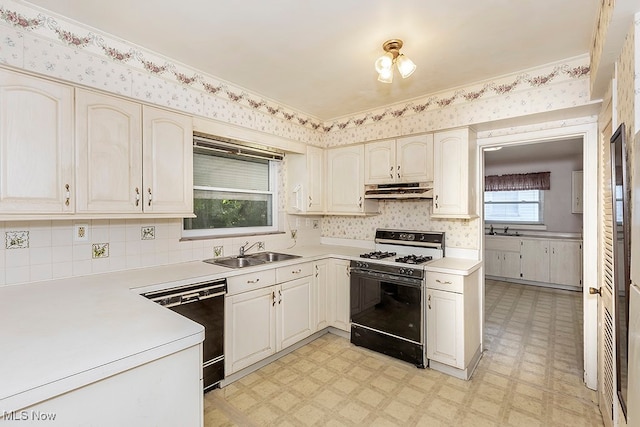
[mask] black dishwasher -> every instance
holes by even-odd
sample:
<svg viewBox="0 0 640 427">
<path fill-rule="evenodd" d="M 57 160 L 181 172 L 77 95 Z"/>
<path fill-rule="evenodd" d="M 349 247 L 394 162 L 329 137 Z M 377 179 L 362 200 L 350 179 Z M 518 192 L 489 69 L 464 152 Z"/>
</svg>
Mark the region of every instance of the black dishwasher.
<svg viewBox="0 0 640 427">
<path fill-rule="evenodd" d="M 227 291 L 226 278 L 214 281 L 202 282 L 164 290 L 142 294 L 147 298 L 180 314 L 204 326 L 205 330 L 205 338 L 203 344 L 203 373 L 204 391 L 215 388 L 224 377 L 224 297 Z"/>
</svg>

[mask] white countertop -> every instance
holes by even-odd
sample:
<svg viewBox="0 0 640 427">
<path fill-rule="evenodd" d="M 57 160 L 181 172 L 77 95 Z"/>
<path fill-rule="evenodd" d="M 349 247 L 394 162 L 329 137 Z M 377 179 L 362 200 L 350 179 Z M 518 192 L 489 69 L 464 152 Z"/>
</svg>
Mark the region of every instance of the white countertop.
<svg viewBox="0 0 640 427">
<path fill-rule="evenodd" d="M 330 257 L 355 259 L 363 252 L 363 248 L 343 246 L 315 245 L 277 251 L 299 255 L 303 258 L 241 269 L 232 269 L 198 261 L 10 286 L 0 287 L 0 340 L 2 347 L 0 354 L 0 412 L 20 410 L 36 403 L 181 350 L 197 344 L 204 339 L 204 327 L 146 299 L 140 293 L 235 275 Z M 440 269 L 467 271 L 475 261 L 446 258 L 431 263 L 427 269 Z"/>
</svg>

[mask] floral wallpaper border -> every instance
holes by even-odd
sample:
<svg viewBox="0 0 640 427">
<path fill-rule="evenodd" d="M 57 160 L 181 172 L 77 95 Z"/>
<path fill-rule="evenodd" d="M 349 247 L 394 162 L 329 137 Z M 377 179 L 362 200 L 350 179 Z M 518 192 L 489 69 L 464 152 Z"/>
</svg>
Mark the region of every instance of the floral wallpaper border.
<svg viewBox="0 0 640 427">
<path fill-rule="evenodd" d="M 103 36 L 90 31 L 82 34 L 66 27 L 69 23 L 60 24 L 54 17 L 32 11 L 36 16 L 29 16 L 0 5 L 0 20 L 23 31 L 37 31 L 41 34 L 56 38 L 73 49 L 97 49 L 106 59 L 145 70 L 152 75 L 160 76 L 181 85 L 195 88 L 209 94 L 250 108 L 297 125 L 323 133 L 342 130 L 348 127 L 358 127 L 391 119 L 396 119 L 413 114 L 419 114 L 431 109 L 443 109 L 457 102 L 474 102 L 489 96 L 507 96 L 517 90 L 546 86 L 561 78 L 580 79 L 589 76 L 590 66 L 563 63 L 557 65 L 549 72 L 537 75 L 522 73 L 511 77 L 506 81 L 495 81 L 487 82 L 477 89 L 459 89 L 452 93 L 439 95 L 427 96 L 420 100 L 387 108 L 379 112 L 368 112 L 329 123 L 324 122 L 269 101 L 261 97 L 219 81 L 196 70 L 184 70 L 184 66 L 165 60 L 161 63 L 152 59 L 150 53 L 130 46 L 118 47 L 114 41 L 108 41 Z"/>
</svg>

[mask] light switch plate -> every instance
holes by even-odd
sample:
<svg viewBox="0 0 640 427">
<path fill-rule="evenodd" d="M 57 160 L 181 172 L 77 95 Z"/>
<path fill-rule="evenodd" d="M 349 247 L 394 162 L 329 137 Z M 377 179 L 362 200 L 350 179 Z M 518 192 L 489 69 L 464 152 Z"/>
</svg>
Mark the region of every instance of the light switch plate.
<svg viewBox="0 0 640 427">
<path fill-rule="evenodd" d="M 88 224 L 75 224 L 74 227 L 74 241 L 79 242 L 85 242 L 89 240 L 89 228 Z"/>
</svg>

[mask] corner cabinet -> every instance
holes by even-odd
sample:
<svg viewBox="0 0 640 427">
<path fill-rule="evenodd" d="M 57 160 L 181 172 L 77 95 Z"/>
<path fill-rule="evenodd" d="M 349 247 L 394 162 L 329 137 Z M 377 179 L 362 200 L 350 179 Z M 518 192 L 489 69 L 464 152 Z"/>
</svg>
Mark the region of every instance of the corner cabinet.
<svg viewBox="0 0 640 427">
<path fill-rule="evenodd" d="M 65 214 L 74 212 L 75 199 L 74 194 L 75 189 L 74 170 L 73 99 L 74 91 L 72 87 L 25 75 L 0 69 L 0 163 L 0 214 Z"/>
<path fill-rule="evenodd" d="M 320 148 L 312 146 L 306 146 L 306 154 L 290 154 L 286 157 L 287 165 L 288 189 L 289 187 L 288 212 L 293 213 L 323 214 L 324 206 L 324 150 Z"/>
<path fill-rule="evenodd" d="M 414 136 L 393 140 L 388 140 L 369 143 L 365 144 L 365 184 L 382 184 L 412 182 L 428 182 L 433 181 L 433 134 Z"/>
<path fill-rule="evenodd" d="M 153 213 L 191 215 L 193 211 L 192 133 L 191 118 L 178 114 L 99 93 L 78 89 L 76 99 L 77 118 L 76 123 L 76 133 L 78 137 L 76 161 L 79 179 L 77 193 L 78 197 L 76 209 L 78 213 L 111 213 L 116 214 L 139 213 Z"/>
<path fill-rule="evenodd" d="M 378 201 L 364 199 L 364 145 L 349 146 L 329 149 L 326 151 L 327 161 L 327 214 L 356 214 L 377 213 Z"/>
<path fill-rule="evenodd" d="M 433 207 L 432 218 L 452 218 L 469 219 L 477 217 L 476 210 L 476 141 L 475 132 L 468 128 L 461 128 L 448 131 L 434 133 L 434 178 Z"/>
</svg>

